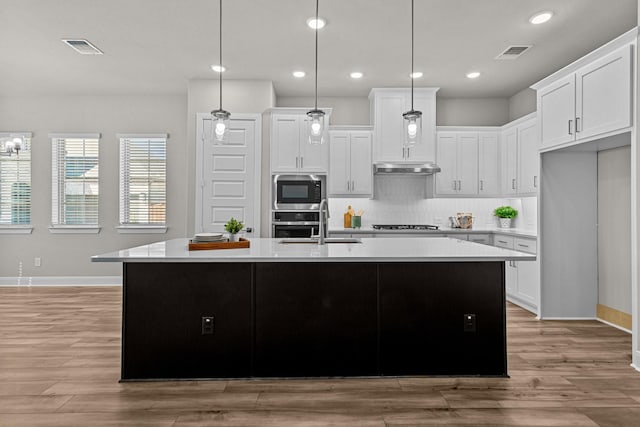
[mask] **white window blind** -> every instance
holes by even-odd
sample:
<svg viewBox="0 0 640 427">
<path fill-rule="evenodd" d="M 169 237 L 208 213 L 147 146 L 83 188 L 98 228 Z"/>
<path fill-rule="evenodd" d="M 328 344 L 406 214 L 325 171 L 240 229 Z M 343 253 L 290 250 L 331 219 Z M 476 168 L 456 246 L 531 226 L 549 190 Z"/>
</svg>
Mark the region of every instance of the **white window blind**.
<svg viewBox="0 0 640 427">
<path fill-rule="evenodd" d="M 99 171 L 99 135 L 57 135 L 52 137 L 52 225 L 98 225 Z"/>
<path fill-rule="evenodd" d="M 0 225 L 31 225 L 31 133 L 0 133 L 0 140 L 8 140 L 20 139 L 19 150 L 10 153 L 4 150 L 4 144 L 0 148 L 2 152 L 0 156 Z"/>
<path fill-rule="evenodd" d="M 120 137 L 120 226 L 159 226 L 166 225 L 166 151 L 167 135 L 161 136 L 134 136 Z"/>
</svg>

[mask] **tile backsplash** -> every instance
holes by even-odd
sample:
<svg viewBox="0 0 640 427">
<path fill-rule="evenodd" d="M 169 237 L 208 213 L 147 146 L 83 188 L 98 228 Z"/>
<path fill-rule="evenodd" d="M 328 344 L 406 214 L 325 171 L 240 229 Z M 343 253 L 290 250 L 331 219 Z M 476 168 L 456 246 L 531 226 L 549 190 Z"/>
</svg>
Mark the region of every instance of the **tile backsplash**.
<svg viewBox="0 0 640 427">
<path fill-rule="evenodd" d="M 519 228 L 535 230 L 537 226 L 537 197 L 515 198 L 425 198 L 426 178 L 419 176 L 389 176 L 381 177 L 375 176 L 375 199 L 357 198 L 333 198 L 329 200 L 330 215 L 329 224 L 331 228 L 341 228 L 343 224 L 343 215 L 350 204 L 356 212 L 361 209 L 365 211 L 362 220 L 362 228 L 367 228 L 374 224 L 431 224 L 443 226 L 448 226 L 448 216 L 454 216 L 458 212 L 472 212 L 474 219 L 474 226 L 478 228 L 498 226 L 498 220 L 493 215 L 493 211 L 497 206 L 510 205 L 520 212 L 514 223 L 514 228 Z"/>
</svg>

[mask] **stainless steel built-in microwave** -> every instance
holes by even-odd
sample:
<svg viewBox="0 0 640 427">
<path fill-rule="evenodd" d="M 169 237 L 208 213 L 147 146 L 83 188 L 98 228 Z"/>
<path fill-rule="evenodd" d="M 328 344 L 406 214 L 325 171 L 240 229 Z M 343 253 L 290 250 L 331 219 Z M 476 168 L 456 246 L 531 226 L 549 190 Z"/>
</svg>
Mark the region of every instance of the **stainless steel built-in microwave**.
<svg viewBox="0 0 640 427">
<path fill-rule="evenodd" d="M 326 175 L 300 174 L 302 175 L 273 175 L 272 180 L 272 208 L 275 210 L 311 210 L 318 209 L 322 199 L 326 198 Z"/>
</svg>

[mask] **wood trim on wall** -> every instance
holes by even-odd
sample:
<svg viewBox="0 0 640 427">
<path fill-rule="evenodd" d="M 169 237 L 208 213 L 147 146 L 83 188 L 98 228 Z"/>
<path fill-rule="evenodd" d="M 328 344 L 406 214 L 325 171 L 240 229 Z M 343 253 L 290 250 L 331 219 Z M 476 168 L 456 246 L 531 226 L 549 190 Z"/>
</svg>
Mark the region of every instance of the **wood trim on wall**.
<svg viewBox="0 0 640 427">
<path fill-rule="evenodd" d="M 597 308 L 597 318 L 608 322 L 621 327 L 628 330 L 632 330 L 632 318 L 631 314 L 626 313 L 604 305 L 598 303 Z"/>
</svg>

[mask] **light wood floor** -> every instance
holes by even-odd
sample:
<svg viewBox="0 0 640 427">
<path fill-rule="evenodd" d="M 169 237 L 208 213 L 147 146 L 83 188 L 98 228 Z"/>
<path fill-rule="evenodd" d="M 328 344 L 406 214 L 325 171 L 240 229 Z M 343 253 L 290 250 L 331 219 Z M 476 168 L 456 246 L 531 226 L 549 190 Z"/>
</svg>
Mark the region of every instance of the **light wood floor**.
<svg viewBox="0 0 640 427">
<path fill-rule="evenodd" d="M 0 288 L 0 426 L 81 426 L 114 425 L 195 426 L 199 425 L 250 426 L 416 426 L 420 425 L 615 426 L 640 426 L 640 373 L 630 368 L 631 336 L 595 321 L 566 322 L 554 321 L 539 322 L 530 314 L 514 306 L 508 308 L 508 338 L 510 379 L 440 378 L 285 380 L 119 383 L 120 331 L 120 287 L 23 287 L 19 288 Z"/>
</svg>

